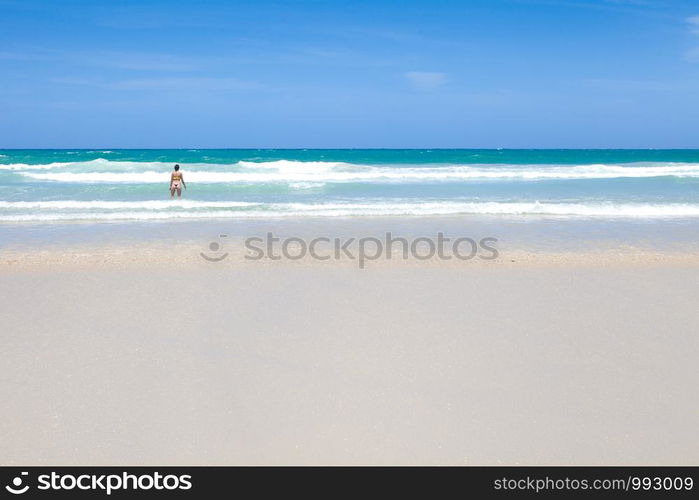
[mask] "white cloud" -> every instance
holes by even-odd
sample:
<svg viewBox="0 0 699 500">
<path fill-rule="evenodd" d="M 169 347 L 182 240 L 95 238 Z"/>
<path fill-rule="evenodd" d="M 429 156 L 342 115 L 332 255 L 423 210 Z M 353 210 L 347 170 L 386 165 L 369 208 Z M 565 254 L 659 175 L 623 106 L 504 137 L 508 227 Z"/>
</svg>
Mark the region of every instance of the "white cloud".
<svg viewBox="0 0 699 500">
<path fill-rule="evenodd" d="M 421 72 L 413 71 L 404 73 L 405 78 L 418 90 L 432 90 L 446 83 L 447 79 L 446 73 L 436 72 Z"/>
</svg>

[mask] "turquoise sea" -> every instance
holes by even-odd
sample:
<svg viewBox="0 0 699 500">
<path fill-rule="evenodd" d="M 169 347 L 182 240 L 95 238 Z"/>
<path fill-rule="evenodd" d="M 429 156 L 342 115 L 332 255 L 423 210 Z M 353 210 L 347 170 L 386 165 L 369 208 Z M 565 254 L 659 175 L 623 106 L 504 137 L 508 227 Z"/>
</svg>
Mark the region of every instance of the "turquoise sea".
<svg viewBox="0 0 699 500">
<path fill-rule="evenodd" d="M 47 223 L 163 220 L 178 219 L 234 219 L 243 218 L 480 215 L 522 219 L 547 217 L 589 219 L 699 219 L 699 150 L 318 150 L 233 149 L 211 150 L 114 150 L 0 150 L 0 223 Z M 167 184 L 174 163 L 180 164 L 188 187 L 181 200 L 171 200 Z"/>
</svg>

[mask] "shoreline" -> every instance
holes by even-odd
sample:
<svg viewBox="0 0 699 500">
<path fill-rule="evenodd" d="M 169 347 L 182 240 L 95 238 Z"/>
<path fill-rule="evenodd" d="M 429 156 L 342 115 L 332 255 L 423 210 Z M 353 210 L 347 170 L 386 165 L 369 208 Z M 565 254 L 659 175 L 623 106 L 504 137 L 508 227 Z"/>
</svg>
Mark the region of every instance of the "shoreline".
<svg viewBox="0 0 699 500">
<path fill-rule="evenodd" d="M 476 267 L 499 268 L 556 265 L 591 266 L 600 265 L 695 265 L 699 260 L 699 221 L 690 220 L 667 222 L 652 220 L 581 220 L 541 218 L 465 217 L 440 216 L 432 217 L 303 218 L 269 219 L 250 221 L 204 220 L 200 221 L 5 225 L 0 224 L 0 272 L 12 269 L 91 268 L 172 266 L 174 262 L 183 267 L 215 266 L 230 268 L 249 268 L 271 266 L 356 267 L 358 240 L 378 240 L 384 247 L 378 258 L 365 260 L 366 268 L 411 266 L 424 267 L 472 268 Z M 299 261 L 289 258 L 280 261 L 247 259 L 252 253 L 244 244 L 249 238 L 268 239 L 270 235 L 282 241 L 294 240 L 307 247 L 312 240 L 326 238 L 318 247 L 326 260 L 312 259 L 307 251 Z M 430 249 L 424 245 L 439 243 L 439 238 L 449 238 L 437 253 L 453 256 L 453 240 L 467 238 L 479 243 L 487 239 L 498 251 L 498 259 L 486 260 L 489 254 L 482 249 L 470 259 L 424 258 Z M 393 245 L 393 259 L 387 259 L 389 239 L 424 240 L 405 260 L 400 258 L 401 244 Z M 332 247 L 335 240 L 352 241 L 349 247 L 351 255 L 340 254 L 338 259 Z M 229 256 L 219 262 L 206 262 L 201 254 L 217 258 L 225 253 Z M 215 245 L 217 250 L 212 252 L 209 245 Z"/>
<path fill-rule="evenodd" d="M 261 234 L 270 231 L 288 236 L 312 237 L 317 236 L 376 236 L 388 232 L 407 237 L 434 235 L 438 232 L 461 236 L 493 236 L 520 247 L 540 248 L 544 245 L 569 246 L 592 245 L 611 246 L 625 244 L 649 248 L 674 246 L 699 248 L 699 218 L 658 219 L 654 218 L 585 218 L 545 216 L 513 216 L 495 215 L 461 216 L 446 215 L 426 216 L 381 216 L 339 217 L 307 216 L 300 217 L 245 219 L 208 218 L 188 220 L 98 221 L 0 223 L 0 247 L 29 247 L 60 243 L 111 243 L 165 241 L 189 241 L 208 238 L 224 233 L 229 236 L 242 238 Z"/>
<path fill-rule="evenodd" d="M 381 268 L 406 268 L 425 269 L 444 268 L 454 270 L 535 268 L 568 266 L 575 267 L 587 267 L 682 266 L 699 267 L 699 254 L 688 250 L 663 251 L 624 246 L 593 251 L 541 251 L 519 248 L 497 248 L 497 257 L 489 260 L 479 255 L 469 259 L 459 259 L 447 253 L 443 259 L 436 255 L 430 258 L 418 258 L 411 254 L 406 259 L 396 250 L 389 258 L 385 253 L 374 259 L 364 259 L 362 268 L 356 245 L 348 247 L 348 254 L 335 255 L 333 246 L 318 247 L 318 253 L 324 260 L 315 259 L 307 253 L 301 258 L 288 258 L 275 254 L 272 260 L 268 255 L 258 258 L 245 249 L 243 240 L 231 240 L 214 253 L 204 242 L 195 240 L 172 243 L 146 243 L 114 245 L 73 245 L 45 246 L 0 251 L 0 272 L 17 271 L 39 271 L 87 269 L 96 270 L 154 268 L 207 269 L 305 268 L 320 269 L 335 267 L 368 271 Z"/>
</svg>

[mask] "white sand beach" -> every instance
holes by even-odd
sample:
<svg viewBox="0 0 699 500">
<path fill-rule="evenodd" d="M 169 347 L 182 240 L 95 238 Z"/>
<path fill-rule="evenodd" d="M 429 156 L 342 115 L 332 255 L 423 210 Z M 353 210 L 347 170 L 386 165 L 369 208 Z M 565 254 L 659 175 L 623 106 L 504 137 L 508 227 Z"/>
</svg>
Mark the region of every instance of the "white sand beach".
<svg viewBox="0 0 699 500">
<path fill-rule="evenodd" d="M 105 247 L 82 251 L 50 248 L 2 255 L 0 295 L 2 368 L 0 374 L 0 462 L 5 464 L 691 464 L 699 461 L 699 402 L 695 395 L 697 386 L 699 261 L 694 255 L 634 252 L 525 254 L 507 253 L 488 263 L 405 262 L 379 263 L 363 270 L 344 262 L 246 262 L 232 258 L 213 264 L 196 256 L 200 248 L 183 244 L 169 250 Z"/>
</svg>

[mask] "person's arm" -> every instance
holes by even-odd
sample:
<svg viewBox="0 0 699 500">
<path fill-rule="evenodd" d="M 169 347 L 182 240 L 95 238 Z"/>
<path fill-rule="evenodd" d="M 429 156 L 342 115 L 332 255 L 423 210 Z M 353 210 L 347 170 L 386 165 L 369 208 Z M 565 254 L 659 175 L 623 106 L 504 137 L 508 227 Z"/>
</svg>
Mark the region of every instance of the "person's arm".
<svg viewBox="0 0 699 500">
<path fill-rule="evenodd" d="M 171 189 L 172 187 L 174 173 L 171 173 L 171 176 L 168 188 Z"/>
<path fill-rule="evenodd" d="M 187 189 L 186 182 L 185 184 L 183 173 L 180 177 L 180 178 L 185 189 Z"/>
</svg>

